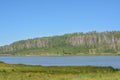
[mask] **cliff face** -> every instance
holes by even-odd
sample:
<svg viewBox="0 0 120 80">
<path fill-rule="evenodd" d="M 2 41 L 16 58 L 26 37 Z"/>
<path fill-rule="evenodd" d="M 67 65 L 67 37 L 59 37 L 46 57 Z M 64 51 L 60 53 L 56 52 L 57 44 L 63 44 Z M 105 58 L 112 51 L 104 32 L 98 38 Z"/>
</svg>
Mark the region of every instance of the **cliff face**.
<svg viewBox="0 0 120 80">
<path fill-rule="evenodd" d="M 100 33 L 93 31 L 94 32 L 83 33 L 79 33 L 67 34 L 60 36 L 46 37 L 31 39 L 19 41 L 12 43 L 12 44 L 0 47 L 0 54 L 4 54 L 8 53 L 11 54 L 11 53 L 15 53 L 15 52 L 20 54 L 19 50 L 20 51 L 32 50 L 30 51 L 34 54 L 35 54 L 39 52 L 40 53 L 44 52 L 46 53 L 63 54 L 74 54 L 72 55 L 79 53 L 115 53 L 120 52 L 120 31 L 100 32 L 102 33 Z M 34 53 L 33 51 L 34 49 Z"/>
</svg>

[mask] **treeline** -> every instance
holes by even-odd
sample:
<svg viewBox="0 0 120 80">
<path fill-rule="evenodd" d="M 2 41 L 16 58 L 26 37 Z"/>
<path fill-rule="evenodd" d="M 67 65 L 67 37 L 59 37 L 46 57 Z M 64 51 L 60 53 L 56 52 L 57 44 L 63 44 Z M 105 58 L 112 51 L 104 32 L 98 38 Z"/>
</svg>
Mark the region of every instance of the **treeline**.
<svg viewBox="0 0 120 80">
<path fill-rule="evenodd" d="M 91 54 L 98 54 L 117 53 L 117 55 L 120 51 L 120 31 L 111 31 L 101 32 L 91 31 L 93 32 L 83 33 L 82 32 L 80 33 L 67 34 L 60 36 L 46 37 L 31 39 L 19 41 L 13 43 L 9 45 L 3 46 L 0 47 L 0 54 L 17 54 L 15 53 L 21 54 L 21 52 L 23 52 L 25 53 L 26 51 L 28 55 L 30 53 L 35 54 L 40 53 L 38 54 L 47 53 L 47 54 L 51 53 L 65 55 L 65 54 L 68 55 Z M 27 51 L 29 51 L 28 53 Z"/>
</svg>

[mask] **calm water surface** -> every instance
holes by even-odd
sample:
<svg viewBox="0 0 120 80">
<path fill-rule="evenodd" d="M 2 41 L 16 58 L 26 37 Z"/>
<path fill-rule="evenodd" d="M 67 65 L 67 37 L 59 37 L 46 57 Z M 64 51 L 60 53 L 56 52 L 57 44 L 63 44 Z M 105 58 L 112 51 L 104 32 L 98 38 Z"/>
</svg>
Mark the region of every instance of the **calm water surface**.
<svg viewBox="0 0 120 80">
<path fill-rule="evenodd" d="M 87 65 L 96 66 L 111 66 L 115 68 L 120 68 L 120 56 L 55 56 L 51 57 L 53 56 L 48 57 L 42 56 L 43 57 L 37 56 L 32 56 L 22 57 L 18 56 L 14 57 L 6 57 L 2 56 L 1 58 L 0 56 L 0 61 L 2 61 L 6 63 L 13 64 L 24 64 L 35 65 L 50 66 L 89 66 Z"/>
</svg>

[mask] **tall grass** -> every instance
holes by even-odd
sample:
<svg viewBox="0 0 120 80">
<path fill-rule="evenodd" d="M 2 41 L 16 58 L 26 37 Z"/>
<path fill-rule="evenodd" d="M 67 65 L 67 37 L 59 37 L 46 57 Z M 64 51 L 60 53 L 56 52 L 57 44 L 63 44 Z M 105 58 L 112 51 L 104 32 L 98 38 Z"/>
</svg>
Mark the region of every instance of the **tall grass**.
<svg viewBox="0 0 120 80">
<path fill-rule="evenodd" d="M 112 68 L 113 67 L 103 67 L 87 66 L 45 66 L 47 67 L 43 66 L 34 66 L 30 65 L 16 64 L 6 64 L 2 62 L 0 62 L 0 80 L 119 80 L 120 78 L 120 70 Z"/>
</svg>

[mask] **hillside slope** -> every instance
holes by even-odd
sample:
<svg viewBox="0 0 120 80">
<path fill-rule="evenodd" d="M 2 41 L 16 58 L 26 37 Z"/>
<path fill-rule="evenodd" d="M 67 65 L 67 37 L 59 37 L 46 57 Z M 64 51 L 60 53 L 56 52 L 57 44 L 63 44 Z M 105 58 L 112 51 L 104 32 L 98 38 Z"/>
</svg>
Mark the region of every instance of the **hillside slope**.
<svg viewBox="0 0 120 80">
<path fill-rule="evenodd" d="M 15 42 L 9 45 L 3 46 L 0 47 L 0 54 L 3 55 L 116 55 L 120 54 L 120 31 L 111 31 L 101 32 L 99 33 L 95 31 L 91 32 L 85 33 L 79 33 L 67 34 L 60 36 L 47 37 L 37 38 L 25 40 Z"/>
</svg>

